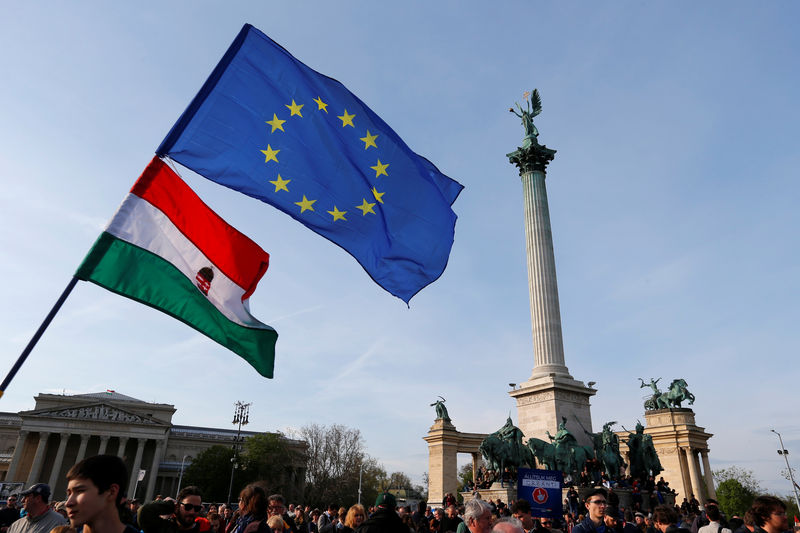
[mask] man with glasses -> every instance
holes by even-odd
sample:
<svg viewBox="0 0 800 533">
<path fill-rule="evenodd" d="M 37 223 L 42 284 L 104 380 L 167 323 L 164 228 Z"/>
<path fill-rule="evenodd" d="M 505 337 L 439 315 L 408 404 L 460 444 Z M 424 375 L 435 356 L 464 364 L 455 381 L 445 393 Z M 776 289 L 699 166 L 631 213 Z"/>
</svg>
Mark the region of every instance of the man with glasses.
<svg viewBox="0 0 800 533">
<path fill-rule="evenodd" d="M 168 501 L 154 501 L 139 508 L 138 523 L 144 533 L 199 533 L 200 524 L 195 521 L 201 514 L 202 508 L 202 495 L 200 489 L 195 486 L 189 486 L 182 489 L 179 493 L 176 502 Z M 163 519 L 160 515 L 171 515 L 169 519 Z"/>
<path fill-rule="evenodd" d="M 760 496 L 755 499 L 749 511 L 752 515 L 753 520 L 755 524 L 754 533 L 782 533 L 789 529 L 785 503 L 773 496 Z"/>
<path fill-rule="evenodd" d="M 587 510 L 587 516 L 582 522 L 574 526 L 572 533 L 607 533 L 607 528 L 604 521 L 607 507 L 607 494 L 605 490 L 599 488 L 590 492 L 587 496 L 585 502 L 585 506 Z"/>
<path fill-rule="evenodd" d="M 16 494 L 13 494 L 8 497 L 6 506 L 0 511 L 0 533 L 5 533 L 7 529 L 12 523 L 20 518 L 20 510 L 17 504 L 18 498 Z"/>
<path fill-rule="evenodd" d="M 273 494 L 268 497 L 268 517 L 279 516 L 284 520 L 284 531 L 290 531 L 293 533 L 299 533 L 297 526 L 291 514 L 286 512 L 286 506 L 284 497 L 280 494 Z"/>
</svg>

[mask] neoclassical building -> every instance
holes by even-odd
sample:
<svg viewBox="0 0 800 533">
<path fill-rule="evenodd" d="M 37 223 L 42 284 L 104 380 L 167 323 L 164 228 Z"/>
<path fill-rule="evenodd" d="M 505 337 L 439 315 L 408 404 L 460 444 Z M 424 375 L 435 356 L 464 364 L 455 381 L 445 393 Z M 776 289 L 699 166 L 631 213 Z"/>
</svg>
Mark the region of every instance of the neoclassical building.
<svg viewBox="0 0 800 533">
<path fill-rule="evenodd" d="M 40 394 L 36 396 L 34 409 L 17 413 L 0 412 L 0 481 L 23 482 L 27 486 L 37 482 L 46 482 L 52 487 L 54 499 L 65 499 L 66 473 L 71 466 L 83 458 L 104 453 L 117 455 L 124 460 L 131 474 L 127 494 L 148 501 L 156 494 L 173 495 L 177 492 L 180 474 L 199 453 L 214 445 L 234 446 L 237 430 L 173 425 L 171 421 L 176 410 L 173 405 L 146 402 L 112 391 L 100 393 L 71 395 Z M 305 463 L 286 465 L 286 475 L 300 486 L 305 478 Z M 305 456 L 306 442 L 287 439 L 288 444 Z M 255 436 L 258 432 L 242 431 L 241 437 Z M 141 470 L 145 471 L 142 481 L 137 483 L 137 474 Z"/>
</svg>

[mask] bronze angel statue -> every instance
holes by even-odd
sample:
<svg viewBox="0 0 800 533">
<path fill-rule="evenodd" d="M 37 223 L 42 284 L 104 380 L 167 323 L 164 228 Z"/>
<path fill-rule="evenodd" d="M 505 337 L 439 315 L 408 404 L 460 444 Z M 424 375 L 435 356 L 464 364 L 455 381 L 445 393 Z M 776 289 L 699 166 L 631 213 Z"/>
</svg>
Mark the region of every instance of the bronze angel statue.
<svg viewBox="0 0 800 533">
<path fill-rule="evenodd" d="M 513 107 L 508 110 L 521 118 L 525 130 L 526 138 L 537 140 L 539 133 L 533 122 L 533 118 L 541 113 L 542 109 L 541 100 L 537 89 L 534 89 L 532 94 L 527 91 L 523 94 L 526 104 L 526 109 L 523 109 L 517 102 L 515 104 L 519 112 L 515 111 Z M 530 100 L 527 99 L 530 95 Z"/>
</svg>

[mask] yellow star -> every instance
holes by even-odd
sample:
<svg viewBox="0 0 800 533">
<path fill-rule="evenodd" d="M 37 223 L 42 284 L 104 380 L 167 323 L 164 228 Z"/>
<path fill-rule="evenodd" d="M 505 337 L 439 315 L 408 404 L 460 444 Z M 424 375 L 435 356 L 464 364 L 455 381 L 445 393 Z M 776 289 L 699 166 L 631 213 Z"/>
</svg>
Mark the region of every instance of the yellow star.
<svg viewBox="0 0 800 533">
<path fill-rule="evenodd" d="M 356 207 L 356 208 L 361 210 L 364 216 L 368 213 L 376 214 L 375 213 L 373 209 L 373 207 L 377 204 L 367 202 L 365 198 L 362 198 L 363 201 L 361 205 L 357 206 Z"/>
<path fill-rule="evenodd" d="M 309 210 L 314 211 L 313 207 L 313 203 L 317 202 L 315 201 L 317 200 L 308 200 L 304 194 L 303 196 L 303 200 L 299 202 L 295 202 L 295 204 L 299 206 L 301 209 L 301 213 L 306 212 L 304 211 Z"/>
<path fill-rule="evenodd" d="M 316 102 L 318 106 L 318 110 L 322 110 L 328 113 L 327 108 L 328 104 L 322 101 L 321 97 L 317 97 L 317 98 L 313 100 Z"/>
<path fill-rule="evenodd" d="M 344 215 L 348 212 L 346 211 L 339 211 L 335 205 L 333 211 L 326 211 L 333 216 L 333 221 L 340 220 L 347 220 Z"/>
<path fill-rule="evenodd" d="M 289 192 L 287 185 L 291 180 L 284 180 L 279 173 L 276 180 L 270 180 L 269 182 L 275 185 L 275 192 L 279 192 L 277 191 L 282 190 Z"/>
<path fill-rule="evenodd" d="M 273 133 L 277 130 L 280 129 L 280 130 L 285 132 L 285 131 L 282 124 L 286 122 L 287 121 L 278 119 L 277 115 L 273 113 L 273 119 L 270 121 L 266 121 L 266 123 L 271 125 L 272 127 L 271 133 Z"/>
<path fill-rule="evenodd" d="M 379 203 L 383 204 L 382 196 L 386 193 L 384 192 L 378 192 L 375 187 L 372 187 L 372 192 L 375 198 Z"/>
<path fill-rule="evenodd" d="M 366 137 L 364 137 L 359 139 L 365 142 L 365 150 L 369 148 L 370 146 L 378 148 L 377 147 L 375 143 L 375 139 L 379 136 L 377 135 L 371 135 L 368 129 L 367 132 Z"/>
<path fill-rule="evenodd" d="M 376 166 L 369 167 L 376 171 L 376 178 L 380 176 L 381 175 L 386 175 L 388 178 L 388 175 L 386 171 L 386 168 L 388 168 L 389 164 L 382 164 L 380 160 L 379 158 L 376 165 Z"/>
<path fill-rule="evenodd" d="M 291 105 L 286 105 L 286 106 L 291 112 L 290 116 L 298 115 L 298 116 L 302 117 L 301 110 L 304 105 L 305 104 L 296 104 L 293 98 Z"/>
<path fill-rule="evenodd" d="M 349 126 L 354 127 L 353 121 L 352 121 L 355 116 L 355 114 L 348 114 L 347 110 L 345 109 L 344 111 L 344 115 L 340 116 L 336 116 L 342 120 L 343 124 L 342 126 L 351 125 Z"/>
<path fill-rule="evenodd" d="M 265 159 L 265 163 L 269 162 L 271 160 L 275 161 L 277 163 L 278 161 L 276 155 L 281 151 L 279 150 L 275 150 L 271 149 L 271 147 L 268 143 L 268 146 L 266 150 L 261 150 L 262 153 L 266 156 Z"/>
</svg>

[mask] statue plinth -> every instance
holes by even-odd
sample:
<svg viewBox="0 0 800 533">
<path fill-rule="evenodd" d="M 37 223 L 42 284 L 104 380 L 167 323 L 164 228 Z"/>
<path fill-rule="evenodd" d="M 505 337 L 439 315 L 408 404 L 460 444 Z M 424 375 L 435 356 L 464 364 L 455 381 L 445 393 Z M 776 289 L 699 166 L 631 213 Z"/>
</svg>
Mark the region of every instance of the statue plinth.
<svg viewBox="0 0 800 533">
<path fill-rule="evenodd" d="M 645 411 L 646 426 L 643 433 L 650 435 L 664 471 L 660 474 L 669 483 L 669 487 L 677 492 L 676 501 L 694 496 L 700 501 L 716 497 L 708 454 L 708 440 L 714 436 L 695 424 L 695 413 L 690 408 L 672 408 Z M 617 432 L 621 440 L 621 453 L 627 458 L 628 449 L 623 437 L 627 438 L 628 432 Z"/>
</svg>

